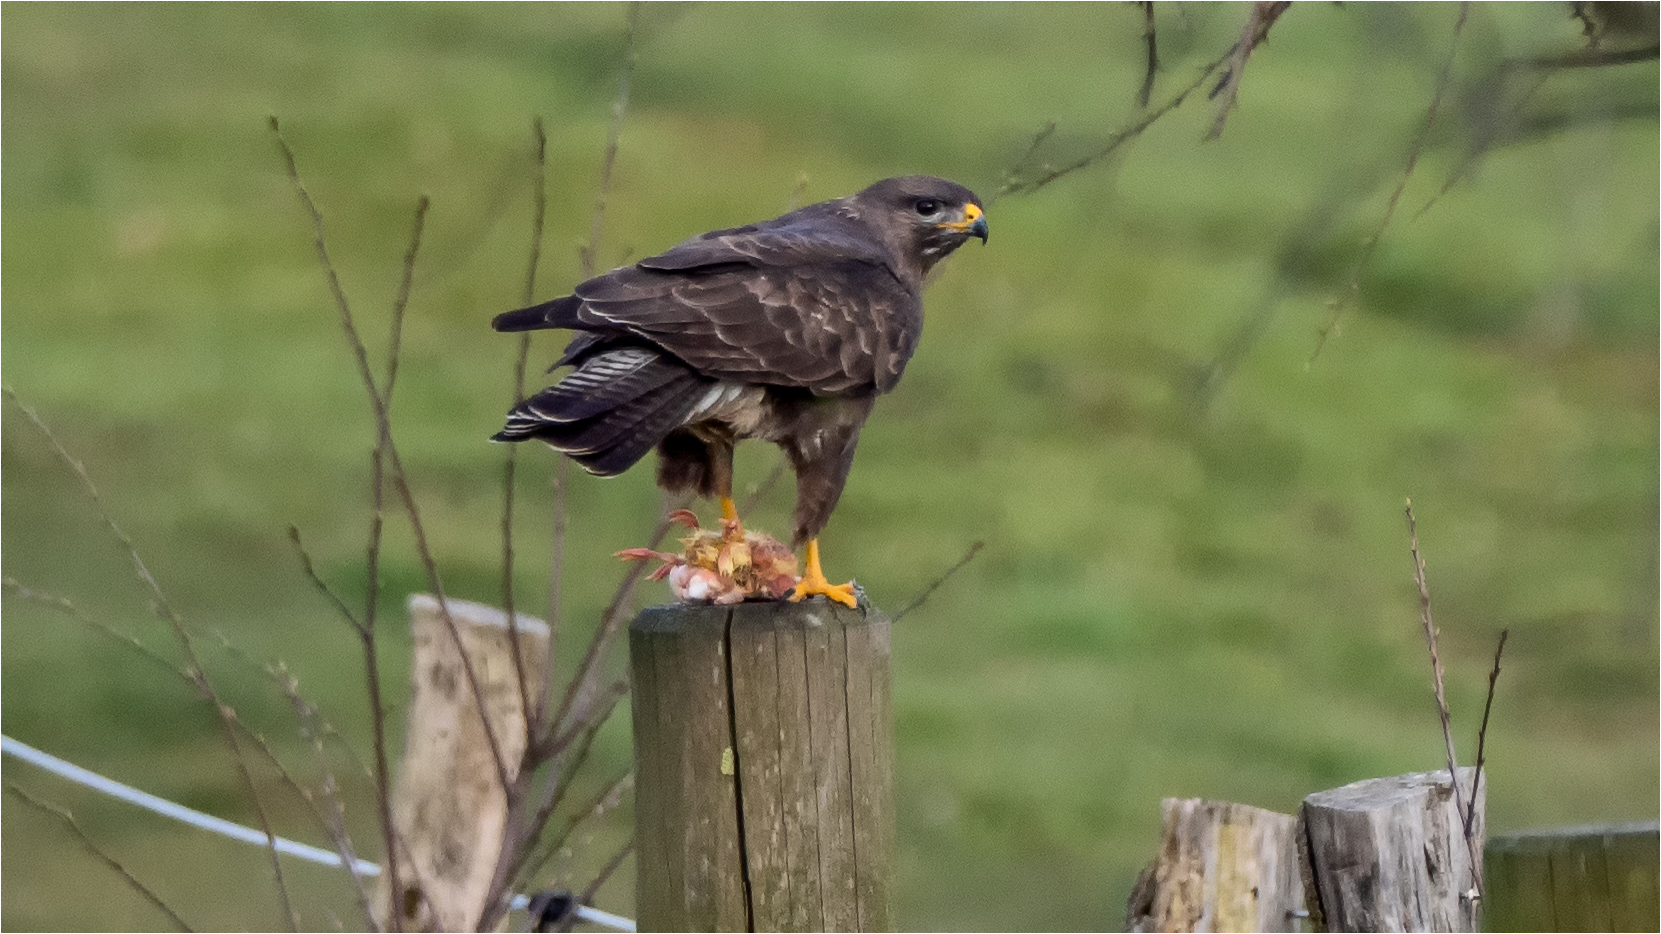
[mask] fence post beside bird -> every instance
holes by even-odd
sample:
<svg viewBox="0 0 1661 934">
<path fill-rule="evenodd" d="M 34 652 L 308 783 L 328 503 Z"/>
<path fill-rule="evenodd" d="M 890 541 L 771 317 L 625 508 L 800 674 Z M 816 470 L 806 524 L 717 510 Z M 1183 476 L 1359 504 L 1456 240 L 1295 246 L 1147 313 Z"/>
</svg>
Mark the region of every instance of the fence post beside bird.
<svg viewBox="0 0 1661 934">
<path fill-rule="evenodd" d="M 1415 930 L 1478 931 L 1485 821 L 1486 775 L 1473 798 L 1468 798 L 1478 771 L 1464 766 L 1458 770 L 1460 797 L 1473 802 L 1469 837 L 1463 825 L 1462 808 L 1447 770 L 1365 780 L 1307 796 L 1299 813 L 1305 891 L 1316 928 L 1331 931 Z"/>
<path fill-rule="evenodd" d="M 505 769 L 510 782 L 524 751 L 526 732 L 522 697 L 539 698 L 547 685 L 548 624 L 520 614 L 511 625 L 505 611 L 457 599 L 447 599 L 448 621 L 436 597 L 416 593 L 409 600 L 414 647 L 404 755 L 391 796 L 394 827 L 403 846 L 398 892 L 392 890 L 390 873 L 382 874 L 374 904 L 377 927 L 392 930 L 392 911 L 400 915 L 399 929 L 409 931 L 475 930 L 481 918 L 506 829 L 507 803 L 500 776 Z M 511 640 L 519 640 L 517 663 Z"/>
</svg>

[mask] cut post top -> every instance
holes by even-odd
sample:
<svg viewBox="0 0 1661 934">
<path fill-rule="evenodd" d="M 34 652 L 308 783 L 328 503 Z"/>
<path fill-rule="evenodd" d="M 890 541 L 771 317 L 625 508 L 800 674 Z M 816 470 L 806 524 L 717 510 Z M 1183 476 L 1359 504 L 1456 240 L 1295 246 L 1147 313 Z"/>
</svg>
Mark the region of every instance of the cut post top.
<svg viewBox="0 0 1661 934">
<path fill-rule="evenodd" d="M 781 601 L 752 601 L 730 605 L 670 604 L 643 609 L 631 624 L 631 631 L 646 633 L 670 633 L 681 632 L 702 623 L 725 622 L 729 617 L 735 626 L 783 630 L 817 629 L 833 624 L 845 627 L 865 625 L 888 620 L 879 610 L 863 605 L 858 609 L 851 609 L 830 601 L 816 598 L 796 603 Z"/>
</svg>

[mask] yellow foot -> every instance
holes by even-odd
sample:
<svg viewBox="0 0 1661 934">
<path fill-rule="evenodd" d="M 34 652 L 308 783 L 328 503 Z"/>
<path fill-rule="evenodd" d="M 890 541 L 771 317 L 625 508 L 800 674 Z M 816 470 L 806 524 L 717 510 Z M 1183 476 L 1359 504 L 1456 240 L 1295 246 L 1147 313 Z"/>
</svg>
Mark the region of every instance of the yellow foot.
<svg viewBox="0 0 1661 934">
<path fill-rule="evenodd" d="M 722 513 L 721 525 L 723 532 L 723 539 L 730 542 L 742 542 L 745 538 L 745 533 L 740 520 L 733 500 L 729 497 L 721 497 L 720 502 Z"/>
<path fill-rule="evenodd" d="M 857 596 L 852 582 L 839 585 L 830 585 L 821 568 L 817 539 L 808 541 L 805 573 L 789 597 L 790 602 L 798 602 L 811 596 L 820 595 L 851 608 L 857 608 Z"/>
<path fill-rule="evenodd" d="M 818 580 L 814 581 L 804 577 L 797 585 L 788 598 L 792 602 L 798 602 L 811 596 L 821 595 L 850 608 L 857 608 L 857 599 L 852 582 L 834 586 L 821 576 Z"/>
</svg>

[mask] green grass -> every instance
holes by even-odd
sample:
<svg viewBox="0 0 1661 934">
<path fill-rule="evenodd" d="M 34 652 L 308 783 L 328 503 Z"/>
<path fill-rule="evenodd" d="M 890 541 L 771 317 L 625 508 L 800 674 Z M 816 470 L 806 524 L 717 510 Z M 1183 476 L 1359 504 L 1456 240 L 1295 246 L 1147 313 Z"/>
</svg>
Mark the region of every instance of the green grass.
<svg viewBox="0 0 1661 934">
<path fill-rule="evenodd" d="M 901 923 L 908 928 L 1076 929 L 1118 926 L 1133 873 L 1154 854 L 1160 796 L 1198 795 L 1291 810 L 1307 792 L 1442 763 L 1401 507 L 1412 496 L 1429 567 L 1458 742 L 1468 761 L 1497 632 L 1512 630 L 1489 740 L 1491 829 L 1655 816 L 1657 793 L 1658 174 L 1655 63 L 1552 75 L 1499 130 L 1502 142 L 1425 215 L 1413 216 L 1463 162 L 1487 98 L 1478 80 L 1497 59 L 1572 49 L 1579 28 L 1554 5 L 1475 5 L 1439 122 L 1335 337 L 1308 361 L 1400 174 L 1452 35 L 1453 7 L 1294 6 L 1252 60 L 1223 138 L 1202 144 L 1215 106 L 1198 95 L 1112 159 L 1037 192 L 990 203 L 991 244 L 965 249 L 929 292 L 927 335 L 899 390 L 879 404 L 825 545 L 830 574 L 857 576 L 880 606 L 898 609 L 980 539 L 983 553 L 895 631 Z M 432 197 L 394 409 L 399 438 L 450 593 L 497 601 L 500 450 L 484 443 L 508 404 L 514 343 L 486 325 L 521 295 L 530 229 L 530 120 L 549 128 L 549 219 L 538 294 L 559 295 L 578 278 L 624 41 L 615 6 L 6 6 L 3 39 L 4 376 L 76 453 L 186 619 L 256 660 L 282 659 L 361 756 L 370 736 L 355 642 L 301 577 L 284 531 L 298 525 L 325 579 L 360 601 L 372 420 L 265 119 L 277 115 L 327 219 L 331 251 L 378 357 L 417 196 Z M 1045 120 L 1059 124 L 1046 159 L 1063 164 L 1131 119 L 1142 67 L 1140 17 L 1132 5 L 728 5 L 648 6 L 599 259 L 613 266 L 703 230 L 780 213 L 803 175 L 809 200 L 839 196 L 884 176 L 928 170 L 992 194 Z M 210 712 L 173 677 L 48 609 L 8 596 L 3 633 L 5 733 L 228 818 L 251 821 Z M 94 510 L 31 427 L 10 407 L 3 414 L 4 572 L 175 655 Z M 280 925 L 264 856 L 100 801 L 8 762 L 6 779 L 73 808 L 85 829 L 201 928 Z M 6 798 L 3 927 L 128 929 L 166 926 L 50 819 Z M 660 507 L 647 469 L 610 482 L 574 478 L 565 613 L 578 640 L 617 580 L 612 551 L 640 543 Z M 1244 6 L 1161 11 L 1162 100 L 1238 35 Z M 209 639 L 202 649 L 227 698 L 304 772 L 287 704 L 257 670 Z M 523 451 L 520 601 L 545 606 L 551 455 Z M 408 658 L 400 601 L 426 585 L 405 527 L 388 539 L 385 662 L 399 692 Z M 294 870 L 310 925 L 353 910 L 341 879 Z M 315 842 L 323 838 L 263 769 L 259 780 L 281 830 Z M 628 762 L 626 710 L 599 742 L 593 784 Z M 370 787 L 347 770 L 348 813 L 360 841 L 374 841 Z M 576 860 L 580 875 L 630 831 L 625 807 Z M 787 483 L 752 520 L 781 530 L 790 509 Z M 628 869 L 602 895 L 603 908 L 633 911 Z M 744 450 L 739 483 L 758 482 L 777 455 Z M 558 352 L 552 334 L 536 339 L 537 362 Z"/>
</svg>

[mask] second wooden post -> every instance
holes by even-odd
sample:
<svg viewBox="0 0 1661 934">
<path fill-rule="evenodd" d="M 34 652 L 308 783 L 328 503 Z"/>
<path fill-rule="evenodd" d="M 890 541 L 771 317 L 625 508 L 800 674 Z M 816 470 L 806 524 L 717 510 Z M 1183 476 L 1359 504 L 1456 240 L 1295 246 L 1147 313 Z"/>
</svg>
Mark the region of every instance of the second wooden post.
<svg viewBox="0 0 1661 934">
<path fill-rule="evenodd" d="M 894 847 L 893 732 L 889 621 L 876 611 L 849 610 L 818 599 L 797 603 L 750 603 L 733 606 L 670 606 L 647 609 L 630 626 L 637 807 L 638 922 L 642 930 L 867 931 L 892 929 L 891 874 Z"/>
</svg>

